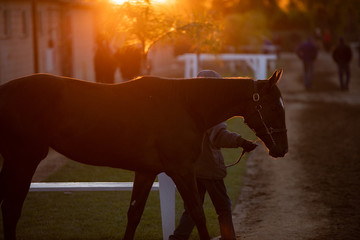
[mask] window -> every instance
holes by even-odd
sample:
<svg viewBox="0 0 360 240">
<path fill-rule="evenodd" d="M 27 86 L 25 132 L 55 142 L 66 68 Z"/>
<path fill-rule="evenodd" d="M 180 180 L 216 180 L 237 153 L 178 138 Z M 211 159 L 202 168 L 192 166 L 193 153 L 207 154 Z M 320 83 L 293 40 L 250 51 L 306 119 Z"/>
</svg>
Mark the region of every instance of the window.
<svg viewBox="0 0 360 240">
<path fill-rule="evenodd" d="M 37 25 L 38 29 L 38 33 L 40 36 L 43 35 L 44 31 L 43 18 L 43 11 L 38 11 Z"/>
<path fill-rule="evenodd" d="M 11 14 L 10 10 L 2 9 L 0 9 L 0 38 L 9 38 L 11 35 Z"/>
<path fill-rule="evenodd" d="M 21 33 L 20 31 L 21 37 L 26 37 L 28 36 L 29 18 L 28 20 L 26 11 L 21 11 Z"/>
</svg>

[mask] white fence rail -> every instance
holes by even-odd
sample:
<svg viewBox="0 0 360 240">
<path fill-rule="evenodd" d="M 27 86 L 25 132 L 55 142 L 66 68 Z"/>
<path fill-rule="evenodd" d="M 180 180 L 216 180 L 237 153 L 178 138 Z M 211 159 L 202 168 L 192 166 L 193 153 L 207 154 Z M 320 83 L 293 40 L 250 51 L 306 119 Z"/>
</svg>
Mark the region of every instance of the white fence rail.
<svg viewBox="0 0 360 240">
<path fill-rule="evenodd" d="M 267 75 L 267 66 L 275 60 L 277 59 L 276 54 L 215 54 L 201 54 L 197 55 L 193 53 L 186 53 L 188 54 L 181 55 L 176 58 L 180 61 L 185 61 L 184 77 L 187 78 L 196 77 L 199 70 L 198 61 L 202 62 L 205 61 L 213 61 L 218 60 L 227 61 L 231 64 L 237 61 L 241 60 L 246 62 L 249 67 L 253 70 L 255 79 L 266 79 Z M 274 68 L 274 66 L 270 66 L 270 68 Z"/>
<path fill-rule="evenodd" d="M 133 188 L 133 182 L 38 182 L 34 183 L 31 183 L 30 192 L 60 192 L 87 191 L 131 191 Z M 167 240 L 168 238 L 173 232 L 175 228 L 175 185 L 171 179 L 166 174 L 162 173 L 158 175 L 159 182 L 154 182 L 151 191 L 159 191 L 160 195 L 160 202 L 162 222 L 163 239 Z"/>
</svg>

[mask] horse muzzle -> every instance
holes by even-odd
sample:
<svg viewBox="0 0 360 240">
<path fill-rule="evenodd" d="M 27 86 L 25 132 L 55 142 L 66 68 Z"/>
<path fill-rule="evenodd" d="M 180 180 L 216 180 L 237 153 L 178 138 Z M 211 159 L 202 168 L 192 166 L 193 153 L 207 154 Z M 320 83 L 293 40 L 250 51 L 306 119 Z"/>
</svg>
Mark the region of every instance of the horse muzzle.
<svg viewBox="0 0 360 240">
<path fill-rule="evenodd" d="M 287 146 L 285 147 L 279 147 L 277 146 L 273 148 L 274 149 L 269 150 L 269 155 L 275 158 L 284 157 L 288 151 L 288 147 Z"/>
</svg>

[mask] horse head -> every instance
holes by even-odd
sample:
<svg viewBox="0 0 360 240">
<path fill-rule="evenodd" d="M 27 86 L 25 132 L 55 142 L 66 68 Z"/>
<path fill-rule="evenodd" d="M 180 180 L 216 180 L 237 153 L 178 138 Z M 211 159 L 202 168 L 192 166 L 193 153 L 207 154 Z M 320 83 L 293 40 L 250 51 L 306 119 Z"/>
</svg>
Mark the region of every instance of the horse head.
<svg viewBox="0 0 360 240">
<path fill-rule="evenodd" d="M 273 157 L 282 157 L 288 152 L 288 146 L 286 126 L 285 121 L 285 110 L 283 100 L 280 91 L 277 86 L 277 83 L 281 78 L 283 71 L 275 71 L 269 79 L 265 80 L 254 81 L 254 90 L 251 102 L 248 107 L 244 117 L 246 123 L 266 145 L 269 150 L 269 154 Z"/>
</svg>

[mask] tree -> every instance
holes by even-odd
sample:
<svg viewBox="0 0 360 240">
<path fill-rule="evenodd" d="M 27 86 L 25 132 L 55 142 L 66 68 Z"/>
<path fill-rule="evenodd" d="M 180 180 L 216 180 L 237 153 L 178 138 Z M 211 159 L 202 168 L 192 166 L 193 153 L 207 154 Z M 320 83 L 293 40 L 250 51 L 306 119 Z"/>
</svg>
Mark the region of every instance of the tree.
<svg viewBox="0 0 360 240">
<path fill-rule="evenodd" d="M 238 47 L 246 45 L 259 46 L 263 43 L 264 37 L 268 35 L 268 28 L 266 19 L 264 15 L 260 12 L 256 12 L 251 11 L 243 14 L 234 14 L 228 15 L 225 19 L 225 28 L 224 32 L 225 42 L 227 44 L 238 48 Z"/>
<path fill-rule="evenodd" d="M 130 1 L 113 8 L 113 17 L 110 31 L 113 32 L 113 36 L 118 42 L 120 41 L 124 47 L 137 45 L 141 49 L 142 55 L 142 63 L 143 69 L 147 69 L 147 55 L 152 46 L 158 41 L 173 31 L 174 18 L 165 11 L 165 9 L 155 6 L 148 0 L 137 0 L 135 1 Z"/>
<path fill-rule="evenodd" d="M 148 53 L 152 46 L 159 41 L 167 37 L 175 39 L 181 36 L 186 35 L 192 46 L 193 51 L 199 53 L 205 51 L 214 51 L 214 49 L 218 49 L 220 45 L 218 28 L 219 24 L 214 24 L 214 18 L 203 8 L 201 4 L 192 5 L 188 8 L 184 5 L 167 6 L 163 5 L 161 6 L 154 4 L 149 0 L 133 0 L 117 6 L 109 8 L 111 13 L 111 17 L 109 17 L 105 29 L 106 35 L 124 48 L 137 46 L 141 49 L 142 55 L 142 62 L 143 70 L 148 74 L 147 61 Z"/>
</svg>

